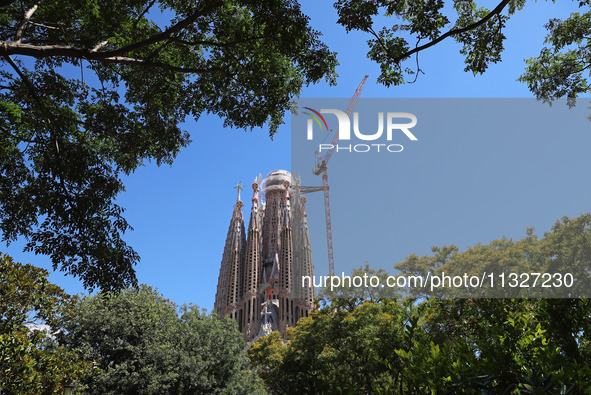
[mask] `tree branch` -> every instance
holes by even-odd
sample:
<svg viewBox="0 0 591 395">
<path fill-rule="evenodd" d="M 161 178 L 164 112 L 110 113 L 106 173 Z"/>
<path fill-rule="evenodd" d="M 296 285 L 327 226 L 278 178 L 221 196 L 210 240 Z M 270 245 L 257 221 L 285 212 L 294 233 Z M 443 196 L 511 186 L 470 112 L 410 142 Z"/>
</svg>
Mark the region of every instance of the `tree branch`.
<svg viewBox="0 0 591 395">
<path fill-rule="evenodd" d="M 33 84 L 30 80 L 20 69 L 9 55 L 3 55 L 7 61 L 19 76 L 30 92 L 34 100 L 39 107 L 45 118 L 47 122 L 53 138 L 55 138 L 56 149 L 59 156 L 59 146 L 58 141 L 53 132 L 53 125 L 50 118 L 46 108 L 44 104 L 37 93 Z"/>
<path fill-rule="evenodd" d="M 23 55 L 37 57 L 62 56 L 79 58 L 93 55 L 90 51 L 70 46 L 60 45 L 54 45 L 36 46 L 10 41 L 0 41 L 0 55 Z"/>
<path fill-rule="evenodd" d="M 419 74 L 420 73 L 424 74 L 420 67 L 419 60 L 418 51 L 415 55 L 416 61 L 416 67 L 417 69 L 415 77 L 413 81 L 409 83 L 414 83 L 417 81 Z M 417 46 L 420 41 L 420 39 L 418 39 L 417 44 Z"/>
<path fill-rule="evenodd" d="M 6 60 L 19 76 L 33 97 L 35 101 L 41 108 L 45 114 L 45 110 L 43 104 L 34 87 L 32 83 L 29 79 L 20 69 L 9 55 L 3 53 L 3 55 Z"/>
<path fill-rule="evenodd" d="M 176 72 L 185 73 L 206 74 L 210 73 L 219 72 L 225 75 L 225 69 L 217 67 L 205 68 L 188 68 L 176 66 L 160 62 L 135 58 L 125 57 L 110 57 L 106 58 L 97 59 L 101 62 L 108 63 L 122 64 L 126 64 L 145 67 L 151 67 L 160 68 Z"/>
<path fill-rule="evenodd" d="M 151 7 L 155 4 L 156 0 L 152 0 L 150 3 L 137 18 L 133 25 L 134 30 L 137 26 L 137 25 L 143 16 L 148 12 Z"/>
<path fill-rule="evenodd" d="M 110 42 L 107 40 L 105 40 L 103 41 L 95 46 L 95 47 L 90 50 L 90 52 L 96 52 L 101 48 L 108 44 Z"/>
<path fill-rule="evenodd" d="M 25 12 L 23 21 L 21 25 L 17 31 L 15 37 L 16 42 L 21 42 L 22 36 L 27 25 L 31 17 L 38 8 L 40 4 L 35 5 Z"/>
<path fill-rule="evenodd" d="M 89 50 L 82 49 L 69 46 L 51 45 L 47 46 L 35 46 L 8 41 L 0 41 L 0 54 L 11 62 L 10 55 L 26 55 L 38 58 L 61 56 L 79 59 L 94 60 L 104 63 L 123 64 L 127 64 L 148 67 L 155 67 L 177 72 L 203 74 L 207 73 L 220 72 L 225 74 L 225 70 L 219 67 L 203 68 L 186 68 L 144 59 L 120 56 L 108 56 L 112 52 L 93 52 Z"/>
<path fill-rule="evenodd" d="M 231 42 L 223 43 L 210 41 L 204 40 L 206 41 L 187 41 L 180 39 L 176 37 L 171 37 L 170 40 L 177 43 L 194 46 L 199 45 L 212 46 L 224 48 L 251 41 L 254 41 L 267 38 L 268 39 L 270 37 L 261 36 L 257 36 Z"/>
<path fill-rule="evenodd" d="M 190 25 L 200 17 L 210 12 L 217 7 L 223 5 L 223 1 L 216 0 L 210 2 L 212 3 L 200 10 L 196 10 L 192 15 L 180 21 L 163 32 L 162 32 L 144 40 L 129 45 L 119 49 L 105 52 L 106 56 L 110 57 L 124 55 L 128 53 L 168 39 L 174 34 L 182 30 Z"/>
<path fill-rule="evenodd" d="M 60 28 L 54 26 L 50 26 L 43 24 L 33 22 L 29 22 L 29 24 L 36 26 L 41 27 L 52 30 L 60 30 Z"/>
<path fill-rule="evenodd" d="M 23 55 L 37 57 L 60 56 L 91 59 L 100 61 L 104 59 L 116 58 L 165 40 L 169 40 L 173 34 L 177 33 L 189 26 L 201 16 L 205 15 L 224 3 L 220 0 L 211 0 L 208 5 L 201 9 L 196 11 L 191 15 L 162 32 L 144 40 L 136 42 L 121 48 L 109 51 L 98 52 L 98 50 L 107 44 L 106 40 L 100 43 L 91 50 L 59 45 L 40 46 L 22 45 L 20 39 L 28 20 L 37 8 L 37 5 L 25 13 L 25 20 L 19 29 L 16 41 L 0 41 L 0 55 Z"/>
<path fill-rule="evenodd" d="M 392 57 L 392 60 L 397 63 L 399 63 L 406 58 L 412 55 L 437 44 L 445 39 L 449 37 L 469 31 L 474 29 L 482 25 L 496 15 L 500 14 L 503 9 L 511 0 L 502 0 L 493 11 L 492 11 L 480 20 L 474 23 L 462 28 L 456 29 L 451 30 L 440 36 L 434 40 L 427 43 L 419 47 L 416 47 L 413 49 L 396 57 Z"/>
<path fill-rule="evenodd" d="M 384 41 L 371 26 L 368 30 L 370 34 L 371 34 L 375 37 L 380 45 L 384 50 L 387 54 L 388 53 L 388 49 Z M 399 63 L 398 61 L 397 63 Z"/>
<path fill-rule="evenodd" d="M 154 58 L 156 56 L 167 46 L 172 42 L 171 40 L 167 40 L 160 45 L 146 57 L 146 60 L 150 60 Z"/>
</svg>

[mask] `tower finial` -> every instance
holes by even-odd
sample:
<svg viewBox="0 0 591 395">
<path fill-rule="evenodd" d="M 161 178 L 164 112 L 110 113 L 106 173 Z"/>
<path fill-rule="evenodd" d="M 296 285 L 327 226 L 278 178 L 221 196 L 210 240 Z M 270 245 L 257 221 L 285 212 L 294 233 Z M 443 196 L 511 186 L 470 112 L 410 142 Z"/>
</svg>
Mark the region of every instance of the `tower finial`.
<svg viewBox="0 0 591 395">
<path fill-rule="evenodd" d="M 244 189 L 244 185 L 240 182 L 233 188 L 236 189 L 237 189 L 238 193 L 237 197 L 237 201 L 239 201 L 241 200 L 240 195 L 242 189 Z"/>
<path fill-rule="evenodd" d="M 253 190 L 253 196 L 252 200 L 254 204 L 255 201 L 258 202 L 258 197 L 259 185 L 260 185 L 256 177 L 251 186 Z"/>
</svg>

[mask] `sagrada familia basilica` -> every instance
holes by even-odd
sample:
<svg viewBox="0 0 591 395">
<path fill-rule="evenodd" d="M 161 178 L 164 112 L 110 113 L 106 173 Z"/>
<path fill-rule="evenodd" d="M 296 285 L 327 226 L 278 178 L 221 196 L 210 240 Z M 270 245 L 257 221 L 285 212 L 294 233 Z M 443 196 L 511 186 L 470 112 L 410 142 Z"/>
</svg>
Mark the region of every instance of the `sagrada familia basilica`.
<svg viewBox="0 0 591 395">
<path fill-rule="evenodd" d="M 313 276 L 310 241 L 305 208 L 306 199 L 300 195 L 299 182 L 287 170 L 278 170 L 271 172 L 263 181 L 259 175 L 252 185 L 252 207 L 246 232 L 240 193 L 243 185 L 237 185 L 238 197 L 233 210 L 222 259 L 214 307 L 215 312 L 221 317 L 228 316 L 237 321 L 239 329 L 244 335 L 245 340 L 249 342 L 277 330 L 284 336 L 288 327 L 294 326 L 301 317 L 306 317 L 313 308 L 314 288 L 309 286 L 302 287 L 302 276 Z"/>
</svg>

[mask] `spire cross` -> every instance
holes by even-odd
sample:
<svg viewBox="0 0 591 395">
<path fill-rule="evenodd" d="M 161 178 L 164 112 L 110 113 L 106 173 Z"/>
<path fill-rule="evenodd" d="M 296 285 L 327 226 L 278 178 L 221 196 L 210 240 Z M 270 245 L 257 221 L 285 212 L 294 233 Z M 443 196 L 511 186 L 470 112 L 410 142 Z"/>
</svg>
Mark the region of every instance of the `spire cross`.
<svg viewBox="0 0 591 395">
<path fill-rule="evenodd" d="M 244 189 L 244 185 L 240 182 L 233 188 L 238 190 L 238 195 L 237 199 L 238 201 L 242 200 L 240 198 L 241 189 L 242 190 Z"/>
</svg>

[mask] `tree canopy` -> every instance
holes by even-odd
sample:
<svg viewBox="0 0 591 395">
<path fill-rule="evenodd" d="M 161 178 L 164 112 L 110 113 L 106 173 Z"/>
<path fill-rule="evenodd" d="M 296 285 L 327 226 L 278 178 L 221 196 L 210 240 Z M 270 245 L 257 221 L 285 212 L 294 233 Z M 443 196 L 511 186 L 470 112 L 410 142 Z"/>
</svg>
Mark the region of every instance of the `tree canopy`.
<svg viewBox="0 0 591 395">
<path fill-rule="evenodd" d="M 296 0 L 201 0 L 196 2 L 156 0 L 67 0 L 63 1 L 1 0 L 0 7 L 0 230 L 4 243 L 26 238 L 26 250 L 50 256 L 53 266 L 81 278 L 86 288 L 119 289 L 136 283 L 134 267 L 140 258 L 122 237 L 131 228 L 115 198 L 125 189 L 121 178 L 148 161 L 170 164 L 191 138 L 182 127 L 183 120 L 211 113 L 224 119 L 224 125 L 243 129 L 267 125 L 272 137 L 293 100 L 305 85 L 325 79 L 334 84 L 336 56 L 320 39 L 321 34 L 312 28 Z M 334 4 L 341 24 L 348 30 L 368 33 L 368 57 L 382 67 L 378 81 L 387 86 L 405 83 L 422 73 L 418 54 L 449 38 L 459 42 L 468 72 L 483 73 L 490 64 L 501 61 L 507 22 L 525 6 L 525 0 L 500 0 L 491 10 L 471 0 L 448 2 L 441 0 L 386 1 L 382 0 L 337 0 Z M 572 2 L 574 11 L 567 20 L 550 19 L 546 43 L 539 56 L 528 60 L 524 74 L 520 78 L 538 98 L 548 101 L 567 96 L 570 105 L 579 94 L 588 92 L 590 20 L 589 1 Z"/>
<path fill-rule="evenodd" d="M 58 339 L 60 343 L 81 355 L 84 360 L 95 365 L 94 373 L 83 380 L 86 394 L 248 394 L 263 393 L 257 376 L 248 372 L 242 336 L 237 330 L 236 322 L 228 319 L 222 320 L 201 311 L 195 306 L 186 306 L 177 310 L 176 305 L 149 286 L 141 285 L 136 289 L 128 289 L 115 293 L 102 292 L 96 295 L 83 297 L 68 316 L 64 316 Z"/>
<path fill-rule="evenodd" d="M 529 300 L 525 299 L 431 299 L 418 303 L 412 300 L 383 300 L 379 303 L 368 301 L 353 308 L 338 298 L 333 303 L 300 320 L 295 328 L 290 328 L 285 342 L 277 332 L 257 340 L 247 351 L 252 364 L 273 394 L 303 393 L 363 393 L 406 394 L 458 393 L 481 394 L 562 394 L 586 393 L 590 390 L 588 378 L 591 373 L 591 356 L 589 348 L 591 307 L 588 300 L 566 299 Z"/>
<path fill-rule="evenodd" d="M 555 223 L 550 231 L 540 238 L 534 234 L 534 228 L 527 228 L 526 237 L 516 241 L 505 237 L 483 244 L 479 244 L 461 252 L 457 246 L 452 245 L 432 247 L 433 254 L 419 257 L 413 253 L 403 261 L 394 265 L 402 276 L 439 276 L 443 273 L 449 276 L 474 276 L 485 279 L 480 286 L 462 287 L 445 286 L 430 289 L 429 285 L 407 288 L 407 295 L 418 298 L 426 296 L 447 297 L 535 297 L 586 298 L 590 296 L 589 287 L 591 283 L 590 274 L 591 238 L 591 214 L 587 213 L 574 218 L 564 217 Z M 491 287 L 491 277 L 494 281 Z"/>
<path fill-rule="evenodd" d="M 47 280 L 48 272 L 30 265 L 17 263 L 9 256 L 0 254 L 0 388 L 3 394 L 28 395 L 63 393 L 64 386 L 68 385 L 75 380 L 89 374 L 90 364 L 83 362 L 77 354 L 57 345 L 53 335 L 59 328 L 58 322 L 64 314 L 70 311 L 75 300 L 61 289 Z"/>
<path fill-rule="evenodd" d="M 540 289 L 545 294 L 526 292 L 516 294 L 537 297 L 507 298 L 508 290 L 503 294 L 488 293 L 502 298 L 466 298 L 465 292 L 427 293 L 420 289 L 411 289 L 409 293 L 413 298 L 389 298 L 388 292 L 393 295 L 403 289 L 378 292 L 374 289 L 343 287 L 323 294 L 322 306 L 290 328 L 285 340 L 277 333 L 258 339 L 247 351 L 252 364 L 273 393 L 378 393 L 401 394 L 464 393 L 501 394 L 560 394 L 589 393 L 591 370 L 591 300 L 568 297 L 553 300 L 546 288 Z M 437 274 L 444 270 L 451 275 L 470 271 L 527 272 L 531 270 L 550 271 L 571 270 L 583 289 L 576 291 L 584 294 L 591 247 L 591 214 L 585 214 L 575 218 L 562 218 L 539 240 L 529 228 L 526 238 L 515 242 L 505 238 L 483 245 L 478 245 L 460 253 L 455 246 L 435 247 L 433 256 L 412 256 L 396 266 L 405 275 Z M 386 273 L 365 268 L 353 271 L 354 275 L 373 274 L 383 279 Z"/>
<path fill-rule="evenodd" d="M 378 81 L 387 86 L 416 81 L 417 77 L 424 72 L 420 65 L 419 53 L 449 38 L 461 44 L 460 54 L 464 56 L 465 71 L 477 74 L 484 73 L 490 64 L 500 62 L 504 47 L 506 26 L 511 16 L 523 8 L 527 0 L 501 0 L 491 9 L 480 5 L 474 0 L 457 1 L 431 0 L 390 1 L 386 0 L 337 0 L 335 4 L 339 17 L 338 22 L 349 31 L 360 31 L 369 34 L 367 57 L 380 65 L 381 71 Z M 591 59 L 589 54 L 591 26 L 591 12 L 587 8 L 590 4 L 589 0 L 573 1 L 573 8 L 580 7 L 584 12 L 575 11 L 566 20 L 552 19 L 544 26 L 549 31 L 545 41 L 548 46 L 541 49 L 540 56 L 528 59 L 524 74 L 518 79 L 525 83 L 537 98 L 550 102 L 558 98 L 567 97 L 571 106 L 578 94 L 591 92 L 588 81 Z"/>
<path fill-rule="evenodd" d="M 319 39 L 320 33 L 310 27 L 297 2 L 292 0 L 203 0 L 199 1 L 135 0 L 54 0 L 50 1 L 4 0 L 0 2 L 0 229 L 3 241 L 10 242 L 20 237 L 27 238 L 26 250 L 50 256 L 54 266 L 81 278 L 86 288 L 119 289 L 136 282 L 134 267 L 140 257 L 121 237 L 131 227 L 123 216 L 123 208 L 116 204 L 116 195 L 125 189 L 120 175 L 130 173 L 147 161 L 170 163 L 191 138 L 180 124 L 188 117 L 198 118 L 206 112 L 224 118 L 225 126 L 244 128 L 268 125 L 272 137 L 293 100 L 304 84 L 314 83 L 324 78 L 334 84 L 336 57 Z"/>
</svg>

